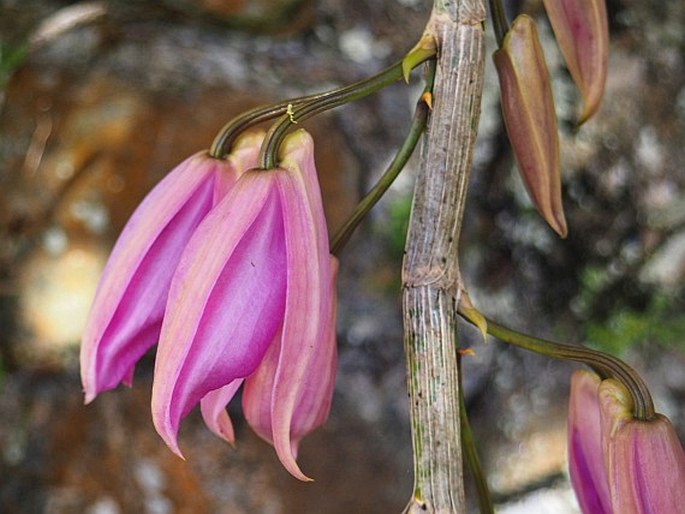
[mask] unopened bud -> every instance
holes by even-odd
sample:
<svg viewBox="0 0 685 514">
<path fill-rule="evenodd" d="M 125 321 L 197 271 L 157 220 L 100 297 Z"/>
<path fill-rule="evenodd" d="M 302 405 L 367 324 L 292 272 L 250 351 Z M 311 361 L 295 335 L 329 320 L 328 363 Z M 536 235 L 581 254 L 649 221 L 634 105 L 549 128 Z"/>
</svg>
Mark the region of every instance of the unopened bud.
<svg viewBox="0 0 685 514">
<path fill-rule="evenodd" d="M 499 76 L 503 116 L 506 128 L 522 178 L 533 203 L 545 220 L 563 238 L 568 233 L 561 198 L 561 178 L 559 144 L 556 116 L 549 75 L 533 18 L 520 14 L 514 21 L 501 46 L 494 54 L 494 62 Z"/>
<path fill-rule="evenodd" d="M 545 8 L 556 37 L 557 41 L 570 73 L 583 98 L 583 106 L 579 122 L 583 123 L 597 111 L 602 98 L 606 82 L 608 54 L 608 24 L 605 0 L 544 0 Z"/>
</svg>

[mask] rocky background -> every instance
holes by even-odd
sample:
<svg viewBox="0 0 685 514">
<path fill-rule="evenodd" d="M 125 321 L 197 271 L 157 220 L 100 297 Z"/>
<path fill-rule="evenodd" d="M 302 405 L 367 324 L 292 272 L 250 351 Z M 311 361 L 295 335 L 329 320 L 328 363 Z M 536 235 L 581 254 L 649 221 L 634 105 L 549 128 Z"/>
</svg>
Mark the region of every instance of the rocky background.
<svg viewBox="0 0 685 514">
<path fill-rule="evenodd" d="M 209 433 L 195 412 L 183 424 L 180 439 L 186 463 L 171 454 L 154 432 L 148 411 L 153 355 L 140 362 L 133 389 L 109 392 L 83 407 L 78 372 L 78 340 L 98 276 L 115 238 L 140 199 L 176 162 L 209 145 L 223 123 L 250 106 L 327 89 L 366 77 L 400 58 L 420 35 L 430 8 L 428 0 L 115 0 L 111 1 L 1 0 L 0 15 L 0 511 L 7 514 L 52 513 L 381 513 L 401 511 L 411 491 L 412 467 L 402 348 L 399 269 L 416 163 L 412 163 L 342 253 L 339 323 L 340 366 L 330 421 L 303 441 L 300 463 L 316 482 L 302 485 L 282 470 L 273 451 L 242 422 L 238 402 L 230 406 L 239 444 L 235 451 Z M 572 126 L 579 102 L 537 0 L 513 6 L 537 16 L 551 70 L 561 125 L 568 238 L 559 241 L 532 209 L 515 171 L 500 119 L 496 82 L 490 62 L 461 250 L 463 272 L 474 302 L 488 315 L 527 332 L 566 341 L 582 341 L 619 354 L 645 375 L 661 412 L 670 416 L 685 441 L 685 326 L 684 307 L 685 240 L 685 5 L 681 2 L 610 0 L 611 50 L 608 88 L 603 106 L 594 119 L 579 129 Z M 464 363 L 465 392 L 474 430 L 500 513 L 577 512 L 565 475 L 565 408 L 570 367 L 490 341 L 483 345 L 471 327 L 462 326 L 461 343 L 476 350 Z M 417 76 L 409 86 L 401 84 L 306 123 L 317 142 L 317 156 L 330 228 L 334 231 L 382 171 L 401 142 L 421 84 Z"/>
</svg>

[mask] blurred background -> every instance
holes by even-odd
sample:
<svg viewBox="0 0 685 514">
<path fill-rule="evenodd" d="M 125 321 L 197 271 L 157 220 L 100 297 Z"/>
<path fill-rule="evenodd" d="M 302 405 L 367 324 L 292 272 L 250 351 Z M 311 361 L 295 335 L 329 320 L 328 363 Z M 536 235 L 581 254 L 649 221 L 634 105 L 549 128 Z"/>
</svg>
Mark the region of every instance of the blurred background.
<svg viewBox="0 0 685 514">
<path fill-rule="evenodd" d="M 208 145 L 225 121 L 250 106 L 323 90 L 364 78 L 399 59 L 420 36 L 432 3 L 427 0 L 117 0 L 108 1 L 0 0 L 0 511 L 7 514 L 52 513 L 122 514 L 127 513 L 399 513 L 411 493 L 412 467 L 400 314 L 400 264 L 417 162 L 412 162 L 342 253 L 338 331 L 341 363 L 329 422 L 303 441 L 299 463 L 316 482 L 301 485 L 282 469 L 271 447 L 257 438 L 243 421 L 238 400 L 230 406 L 239 442 L 235 451 L 209 433 L 195 411 L 183 423 L 179 441 L 188 461 L 177 459 L 154 432 L 149 411 L 153 354 L 138 365 L 133 388 L 107 392 L 84 407 L 77 366 L 79 338 L 99 274 L 118 233 L 145 193 L 179 161 Z M 564 199 L 570 236 L 560 241 L 535 213 L 516 173 L 501 122 L 495 75 L 488 57 L 483 109 L 461 244 L 461 267 L 474 303 L 487 315 L 526 332 L 565 341 L 581 341 L 621 356 L 641 372 L 654 393 L 658 409 L 671 418 L 685 441 L 685 329 L 683 277 L 685 266 L 685 3 L 650 0 L 609 0 L 611 50 L 607 92 L 600 112 L 579 130 L 572 126 L 580 101 L 561 60 L 539 1 L 508 3 L 537 17 L 554 85 L 562 136 Z M 566 475 L 566 404 L 571 366 L 524 353 L 491 338 L 483 345 L 473 328 L 460 326 L 461 343 L 476 352 L 464 362 L 464 388 L 474 431 L 500 513 L 577 513 Z M 401 141 L 421 86 L 417 73 L 410 85 L 401 84 L 303 124 L 314 136 L 329 225 L 334 231 L 387 165 Z M 488 55 L 496 48 L 488 25 Z"/>
</svg>

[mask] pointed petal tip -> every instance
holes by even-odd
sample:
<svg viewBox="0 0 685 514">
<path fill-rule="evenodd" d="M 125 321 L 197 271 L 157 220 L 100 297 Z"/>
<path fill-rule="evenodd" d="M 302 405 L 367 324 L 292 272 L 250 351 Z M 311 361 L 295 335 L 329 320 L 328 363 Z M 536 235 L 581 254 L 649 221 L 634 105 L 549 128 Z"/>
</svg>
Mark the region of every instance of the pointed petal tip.
<svg viewBox="0 0 685 514">
<path fill-rule="evenodd" d="M 561 220 L 556 220 L 557 224 L 553 227 L 555 231 L 559 236 L 562 239 L 566 239 L 568 235 L 568 230 L 565 219 L 562 218 Z"/>
<path fill-rule="evenodd" d="M 293 457 L 292 454 L 286 455 L 288 456 L 279 455 L 279 459 L 286 470 L 294 477 L 303 482 L 312 482 L 315 480 L 308 476 L 303 473 Z"/>
<path fill-rule="evenodd" d="M 218 437 L 224 441 L 230 446 L 234 449 L 236 448 L 235 436 L 231 422 L 227 415 L 216 420 L 216 422 L 212 424 L 212 426 L 207 425 L 213 433 Z"/>
<path fill-rule="evenodd" d="M 558 212 L 554 212 L 549 214 L 542 213 L 543 217 L 548 224 L 557 234 L 560 238 L 565 239 L 568 234 L 568 229 L 565 217 L 562 209 Z"/>
<path fill-rule="evenodd" d="M 180 450 L 177 441 L 173 441 L 173 443 L 165 440 L 165 442 L 170 450 L 181 459 L 186 462 L 186 459 Z"/>
<path fill-rule="evenodd" d="M 179 448 L 178 443 L 178 423 L 174 429 L 174 425 L 165 417 L 167 413 L 163 411 L 161 417 L 157 414 L 154 403 L 154 386 L 153 388 L 153 396 L 152 417 L 154 427 L 158 434 L 162 439 L 170 450 L 180 458 L 185 461 L 186 460 Z"/>
<path fill-rule="evenodd" d="M 296 461 L 298 445 L 299 441 L 293 440 L 288 444 L 279 444 L 276 440 L 274 443 L 274 447 L 281 463 L 288 472 L 294 477 L 303 482 L 313 482 L 314 480 L 302 472 Z"/>
<path fill-rule="evenodd" d="M 287 466 L 283 463 L 287 471 L 293 476 L 297 479 L 303 482 L 314 482 L 314 479 L 306 475 L 302 472 L 297 464 L 294 465 L 294 468 Z"/>
<path fill-rule="evenodd" d="M 595 115 L 599 108 L 599 101 L 593 102 L 584 102 L 582 110 L 577 122 L 577 126 L 580 127 L 586 122 L 593 116 Z"/>
<path fill-rule="evenodd" d="M 186 460 L 181 451 L 178 445 L 177 433 L 170 430 L 165 430 L 157 426 L 156 420 L 153 417 L 153 423 L 155 426 L 155 428 L 159 435 L 171 451 L 180 458 L 185 461 Z"/>
</svg>

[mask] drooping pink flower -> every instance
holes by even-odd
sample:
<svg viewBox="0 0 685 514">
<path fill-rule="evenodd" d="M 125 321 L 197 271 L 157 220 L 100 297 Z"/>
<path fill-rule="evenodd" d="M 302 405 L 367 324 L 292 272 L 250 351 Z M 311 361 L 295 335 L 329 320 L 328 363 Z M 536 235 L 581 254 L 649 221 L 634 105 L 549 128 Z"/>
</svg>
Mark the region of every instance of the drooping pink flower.
<svg viewBox="0 0 685 514">
<path fill-rule="evenodd" d="M 235 393 L 241 381 L 246 380 L 245 404 L 249 421 L 259 434 L 272 442 L 283 465 L 297 478 L 308 480 L 294 461 L 297 442 L 307 432 L 322 422 L 328 413 L 335 368 L 333 271 L 330 261 L 327 232 L 313 156 L 313 141 L 303 130 L 290 134 L 282 145 L 280 167 L 272 170 L 250 170 L 243 174 L 226 196 L 203 220 L 186 246 L 172 280 L 158 348 L 152 396 L 153 421 L 158 432 L 174 452 L 180 455 L 177 438 L 180 422 L 194 406 L 202 401 L 202 414 L 211 430 L 232 443 L 233 431 L 224 407 Z"/>
<path fill-rule="evenodd" d="M 654 419 L 641 421 L 632 417 L 633 404 L 632 398 L 621 384 L 613 380 L 604 380 L 598 389 L 602 428 L 602 445 L 604 449 L 606 471 L 614 514 L 680 514 L 685 507 L 685 453 L 672 424 L 665 416 L 657 414 Z"/>
<path fill-rule="evenodd" d="M 609 32 L 605 0 L 544 0 L 545 8 L 561 51 L 567 64 L 569 71 L 583 98 L 583 107 L 578 123 L 583 123 L 596 112 L 599 107 L 605 89 L 609 48 Z"/>
<path fill-rule="evenodd" d="M 86 403 L 91 402 L 99 392 L 115 388 L 119 383 L 131 384 L 135 364 L 146 351 L 158 341 L 170 282 L 183 250 L 196 228 L 215 204 L 227 193 L 242 172 L 256 164 L 258 153 L 264 134 L 247 134 L 238 140 L 227 160 L 213 159 L 205 151 L 193 155 L 170 172 L 146 197 L 130 218 L 117 241 L 101 277 L 83 335 L 80 355 L 82 380 Z"/>
<path fill-rule="evenodd" d="M 602 380 L 591 372 L 579 371 L 572 376 L 569 416 L 569 469 L 572 483 L 583 514 L 679 514 L 685 502 L 685 453 L 672 425 L 668 419 L 658 413 L 653 419 L 641 421 L 633 417 L 633 401 L 625 387 L 613 379 Z"/>
</svg>

